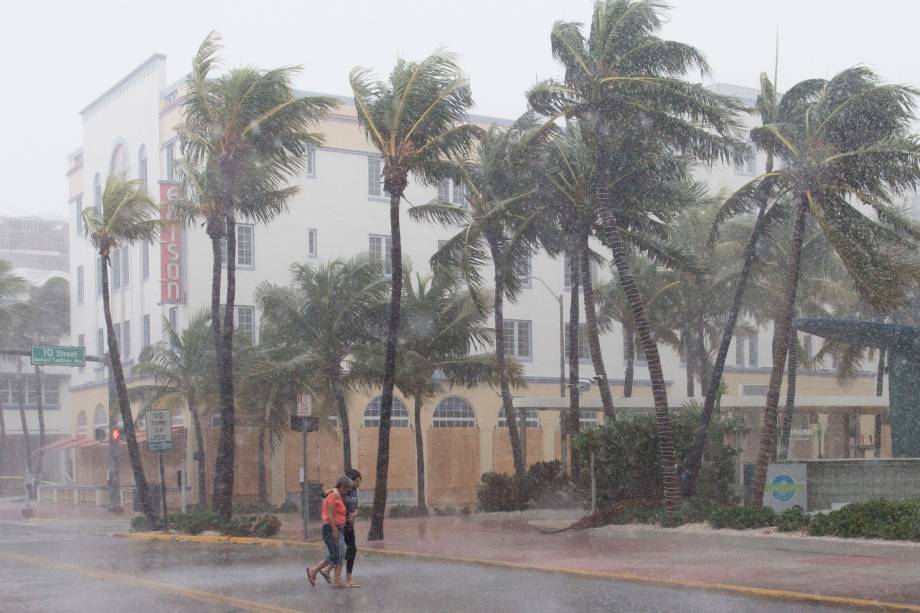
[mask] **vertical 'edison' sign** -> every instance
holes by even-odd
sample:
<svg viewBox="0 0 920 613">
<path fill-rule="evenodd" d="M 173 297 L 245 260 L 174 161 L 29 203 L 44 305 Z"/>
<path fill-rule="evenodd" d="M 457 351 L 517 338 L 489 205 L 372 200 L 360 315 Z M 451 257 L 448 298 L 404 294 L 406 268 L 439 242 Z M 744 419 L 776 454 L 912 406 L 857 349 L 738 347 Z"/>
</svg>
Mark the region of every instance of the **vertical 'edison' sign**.
<svg viewBox="0 0 920 613">
<path fill-rule="evenodd" d="M 160 205 L 162 225 L 160 232 L 161 260 L 161 303 L 181 303 L 183 299 L 181 281 L 181 231 L 179 225 L 171 219 L 170 210 L 170 204 L 178 198 L 178 187 L 175 183 L 160 182 Z"/>
</svg>

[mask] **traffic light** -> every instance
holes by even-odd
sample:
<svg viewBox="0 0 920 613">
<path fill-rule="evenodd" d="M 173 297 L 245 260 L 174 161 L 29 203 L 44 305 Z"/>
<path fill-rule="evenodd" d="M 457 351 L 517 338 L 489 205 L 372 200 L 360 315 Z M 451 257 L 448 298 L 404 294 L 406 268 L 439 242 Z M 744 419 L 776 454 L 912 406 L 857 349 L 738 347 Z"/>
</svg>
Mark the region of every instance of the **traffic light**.
<svg viewBox="0 0 920 613">
<path fill-rule="evenodd" d="M 116 427 L 111 430 L 111 437 L 113 441 L 117 443 L 120 439 L 122 433 L 121 428 Z"/>
</svg>

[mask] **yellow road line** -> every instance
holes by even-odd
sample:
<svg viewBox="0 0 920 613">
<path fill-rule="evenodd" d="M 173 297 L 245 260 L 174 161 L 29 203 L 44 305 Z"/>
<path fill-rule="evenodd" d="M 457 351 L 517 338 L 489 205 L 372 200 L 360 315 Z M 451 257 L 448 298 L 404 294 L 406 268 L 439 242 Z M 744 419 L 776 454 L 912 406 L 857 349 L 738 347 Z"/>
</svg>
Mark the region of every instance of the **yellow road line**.
<svg viewBox="0 0 920 613">
<path fill-rule="evenodd" d="M 129 575 L 63 563 L 28 555 L 0 552 L 0 559 L 15 561 L 53 570 L 59 570 L 103 580 L 111 581 L 171 594 L 183 596 L 190 599 L 222 605 L 229 606 L 256 613 L 302 613 L 299 611 L 244 599 L 221 595 L 191 588 L 186 588 L 167 583 L 142 578 Z"/>
<path fill-rule="evenodd" d="M 585 570 L 565 567 L 545 566 L 496 560 L 368 547 L 361 551 L 385 556 L 410 557 L 519 570 L 545 572 L 555 574 L 647 584 L 668 587 L 727 592 L 757 598 L 839 606 L 880 611 L 891 611 L 920 613 L 920 605 L 795 591 L 730 584 L 645 576 L 627 572 Z M 155 533 L 132 533 L 114 535 L 123 538 L 147 541 L 169 541 L 226 544 L 242 544 L 274 546 L 320 547 L 320 543 L 305 543 L 301 541 L 249 537 L 201 536 Z"/>
</svg>

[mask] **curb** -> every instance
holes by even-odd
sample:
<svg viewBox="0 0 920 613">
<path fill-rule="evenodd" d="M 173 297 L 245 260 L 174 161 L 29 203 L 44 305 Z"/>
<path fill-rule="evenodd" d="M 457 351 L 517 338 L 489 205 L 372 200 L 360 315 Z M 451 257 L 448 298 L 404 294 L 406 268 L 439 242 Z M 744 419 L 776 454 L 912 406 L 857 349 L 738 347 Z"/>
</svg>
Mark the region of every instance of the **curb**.
<svg viewBox="0 0 920 613">
<path fill-rule="evenodd" d="M 866 610 L 908 612 L 920 613 L 920 604 L 900 603 L 841 596 L 837 596 L 759 587 L 645 576 L 631 573 L 592 571 L 560 567 L 543 566 L 503 561 L 369 547 L 363 547 L 362 552 L 384 556 L 418 558 L 482 566 L 587 578 L 613 580 L 666 587 L 722 592 L 761 599 L 802 603 L 830 605 Z M 141 541 L 182 542 L 216 544 L 227 544 L 321 548 L 321 543 L 253 537 L 203 536 L 140 532 L 136 533 L 114 533 L 113 537 Z"/>
<path fill-rule="evenodd" d="M 704 541 L 708 544 L 714 544 L 758 550 L 779 550 L 803 553 L 849 555 L 882 557 L 903 561 L 920 562 L 920 544 L 911 542 L 893 541 L 875 541 L 864 539 L 847 539 L 830 537 L 800 536 L 772 533 L 762 533 L 749 531 L 719 530 L 714 529 L 697 532 L 689 532 L 678 529 L 654 528 L 642 526 L 626 525 L 622 526 L 606 526 L 589 530 L 592 534 L 603 537 L 612 537 L 632 540 L 653 539 L 665 539 L 670 543 L 678 543 L 694 545 Z"/>
</svg>

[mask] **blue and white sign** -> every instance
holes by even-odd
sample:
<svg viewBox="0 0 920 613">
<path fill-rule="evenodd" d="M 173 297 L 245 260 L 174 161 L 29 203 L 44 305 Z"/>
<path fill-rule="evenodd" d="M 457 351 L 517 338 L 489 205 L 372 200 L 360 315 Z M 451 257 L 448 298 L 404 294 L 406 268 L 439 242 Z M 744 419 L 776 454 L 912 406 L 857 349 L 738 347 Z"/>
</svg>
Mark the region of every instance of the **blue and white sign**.
<svg viewBox="0 0 920 613">
<path fill-rule="evenodd" d="M 795 507 L 799 507 L 803 510 L 807 510 L 807 468 L 805 463 L 780 463 L 768 465 L 767 478 L 764 494 L 764 505 L 772 508 L 776 511 L 781 511 Z"/>
</svg>

